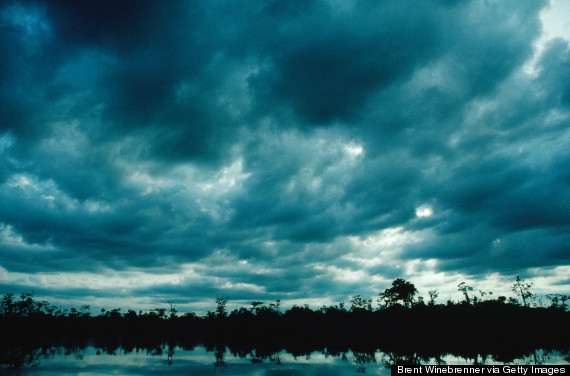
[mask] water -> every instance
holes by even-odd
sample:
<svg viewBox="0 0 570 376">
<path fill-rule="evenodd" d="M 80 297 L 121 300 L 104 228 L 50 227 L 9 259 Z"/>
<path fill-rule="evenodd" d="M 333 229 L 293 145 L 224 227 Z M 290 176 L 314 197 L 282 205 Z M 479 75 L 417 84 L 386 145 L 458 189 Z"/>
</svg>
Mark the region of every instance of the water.
<svg viewBox="0 0 570 376">
<path fill-rule="evenodd" d="M 191 348 L 163 345 L 152 348 L 134 348 L 128 351 L 120 347 L 110 348 L 89 345 L 80 347 L 47 347 L 15 351 L 10 358 L 5 352 L 0 369 L 0 374 L 17 375 L 155 375 L 251 375 L 261 376 L 298 375 L 353 375 L 357 374 L 390 375 L 389 365 L 401 362 L 425 364 L 570 364 L 570 358 L 568 350 L 562 352 L 538 350 L 517 358 L 501 360 L 491 355 L 476 355 L 471 358 L 448 354 L 420 357 L 413 353 L 405 355 L 379 351 L 368 353 L 362 353 L 350 351 L 332 354 L 326 351 L 316 351 L 303 355 L 295 355 L 282 351 L 275 353 L 261 354 L 253 350 L 249 352 L 233 353 L 229 348 L 207 349 L 201 345 Z"/>
</svg>

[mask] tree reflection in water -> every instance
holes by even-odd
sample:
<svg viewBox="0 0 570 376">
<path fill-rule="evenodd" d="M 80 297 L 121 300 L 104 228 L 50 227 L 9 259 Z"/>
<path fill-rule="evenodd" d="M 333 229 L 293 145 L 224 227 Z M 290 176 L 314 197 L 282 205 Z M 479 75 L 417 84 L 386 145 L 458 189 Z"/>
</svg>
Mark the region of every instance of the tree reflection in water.
<svg viewBox="0 0 570 376">
<path fill-rule="evenodd" d="M 225 361 L 225 354 L 226 350 L 225 346 L 217 346 L 215 350 L 215 359 L 214 366 L 216 370 L 216 371 L 220 371 L 223 372 L 228 366 Z"/>
<path fill-rule="evenodd" d="M 213 356 L 214 373 L 224 373 L 238 360 L 249 360 L 251 367 L 267 362 L 280 367 L 283 357 L 287 358 L 286 364 L 296 363 L 307 364 L 335 361 L 354 365 L 354 372 L 365 373 L 371 368 L 376 369 L 393 365 L 446 364 L 466 364 L 511 363 L 545 365 L 551 362 L 552 355 L 557 362 L 570 363 L 570 349 L 535 349 L 521 353 L 509 351 L 491 354 L 484 354 L 468 352 L 460 353 L 436 354 L 427 352 L 403 351 L 381 351 L 375 348 L 319 348 L 304 347 L 302 351 L 298 348 L 278 348 L 274 346 L 244 347 L 233 348 L 224 344 L 203 347 L 193 343 L 187 344 L 164 342 L 138 344 L 129 342 L 117 343 L 85 342 L 19 344 L 13 346 L 1 345 L 0 350 L 0 370 L 11 371 L 42 366 L 42 361 L 48 359 L 52 360 L 58 357 L 71 357 L 78 362 L 84 361 L 86 349 L 97 356 L 124 356 L 132 353 L 145 354 L 149 357 L 165 358 L 165 365 L 170 366 L 176 363 L 176 356 L 179 351 L 184 359 L 191 357 L 197 346 Z M 230 354 L 230 363 L 228 363 L 227 354 Z"/>
</svg>

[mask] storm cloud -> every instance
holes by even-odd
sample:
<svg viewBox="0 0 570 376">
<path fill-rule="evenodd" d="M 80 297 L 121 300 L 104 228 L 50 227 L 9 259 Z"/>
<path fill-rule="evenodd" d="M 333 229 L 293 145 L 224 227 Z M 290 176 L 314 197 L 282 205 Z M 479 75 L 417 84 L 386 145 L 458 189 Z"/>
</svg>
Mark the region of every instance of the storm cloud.
<svg viewBox="0 0 570 376">
<path fill-rule="evenodd" d="M 413 281 L 424 295 L 429 287 L 452 294 L 461 280 L 506 294 L 516 274 L 534 281 L 538 292 L 569 293 L 570 245 L 570 57 L 568 35 L 553 34 L 549 25 L 567 18 L 567 9 L 545 1 L 304 1 L 140 1 L 133 3 L 110 1 L 0 1 L 0 237 L 0 293 L 34 290 L 57 301 L 130 304 L 139 308 L 172 300 L 189 309 L 203 310 L 220 293 L 238 302 L 279 298 L 288 303 L 330 304 L 357 294 L 374 297 L 398 276 Z"/>
</svg>

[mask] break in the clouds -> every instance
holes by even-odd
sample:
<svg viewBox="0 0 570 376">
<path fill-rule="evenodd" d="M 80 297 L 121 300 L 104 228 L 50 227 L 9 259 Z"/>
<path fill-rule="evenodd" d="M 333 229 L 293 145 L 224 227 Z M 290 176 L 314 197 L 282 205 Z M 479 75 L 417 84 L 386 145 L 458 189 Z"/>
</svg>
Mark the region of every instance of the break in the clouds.
<svg viewBox="0 0 570 376">
<path fill-rule="evenodd" d="M 349 299 L 350 295 L 374 296 L 398 276 L 413 281 L 424 295 L 430 288 L 451 294 L 462 280 L 478 288 L 506 293 L 516 274 L 535 282 L 538 292 L 569 293 L 570 245 L 570 52 L 567 32 L 568 7 L 543 1 L 324 1 L 48 1 L 0 1 L 0 292 L 30 291 L 61 301 L 144 307 L 173 301 L 189 309 L 204 310 L 221 293 L 238 302 L 278 299 L 291 303 L 327 304 Z"/>
</svg>

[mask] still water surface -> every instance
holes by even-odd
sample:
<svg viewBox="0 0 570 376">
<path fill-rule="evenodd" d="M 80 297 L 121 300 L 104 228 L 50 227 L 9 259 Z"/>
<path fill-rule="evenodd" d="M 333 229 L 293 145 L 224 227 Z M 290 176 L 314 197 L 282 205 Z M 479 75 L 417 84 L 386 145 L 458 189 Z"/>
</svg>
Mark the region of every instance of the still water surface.
<svg viewBox="0 0 570 376">
<path fill-rule="evenodd" d="M 11 368 L 6 364 L 0 365 L 0 374 L 17 375 L 155 375 L 243 375 L 269 376 L 290 375 L 354 375 L 364 373 L 374 375 L 390 375 L 389 365 L 397 362 L 412 361 L 424 364 L 503 364 L 492 356 L 478 356 L 471 358 L 464 358 L 448 354 L 436 357 L 420 358 L 413 354 L 405 356 L 378 351 L 374 353 L 347 352 L 333 355 L 320 351 L 313 352 L 308 355 L 296 356 L 284 351 L 266 356 L 261 356 L 254 351 L 238 356 L 225 348 L 209 351 L 200 345 L 190 349 L 166 346 L 153 349 L 134 349 L 128 352 L 123 349 L 106 350 L 92 346 L 80 348 L 49 347 L 35 350 L 18 368 Z M 570 356 L 567 352 L 537 350 L 533 353 L 509 361 L 510 364 L 570 364 Z"/>
</svg>

